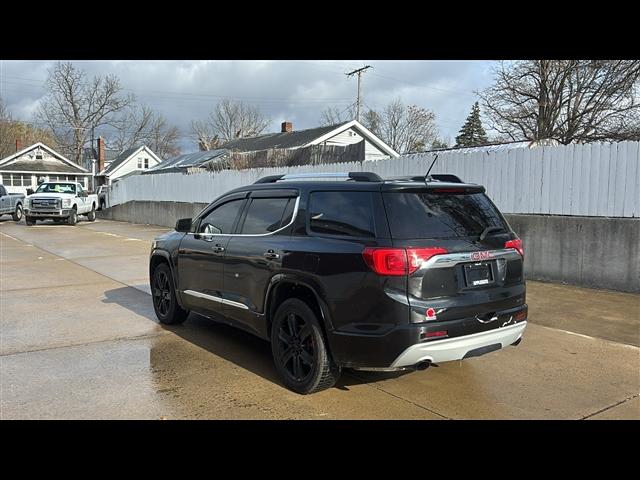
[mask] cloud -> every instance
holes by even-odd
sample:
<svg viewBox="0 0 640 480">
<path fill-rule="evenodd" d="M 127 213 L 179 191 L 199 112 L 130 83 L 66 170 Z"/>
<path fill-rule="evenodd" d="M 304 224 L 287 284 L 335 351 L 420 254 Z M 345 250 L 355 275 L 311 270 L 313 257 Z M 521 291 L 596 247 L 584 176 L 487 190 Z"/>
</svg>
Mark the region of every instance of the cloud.
<svg viewBox="0 0 640 480">
<path fill-rule="evenodd" d="M 330 105 L 346 109 L 355 99 L 357 80 L 344 74 L 365 64 L 374 66 L 362 76 L 364 106 L 379 108 L 398 96 L 403 101 L 433 110 L 442 136 L 451 139 L 455 137 L 476 98 L 473 91 L 486 87 L 491 82 L 490 61 L 301 61 L 82 61 L 74 62 L 90 76 L 109 74 L 117 75 L 126 89 L 135 94 L 138 100 L 158 110 L 181 130 L 183 151 L 195 150 L 195 145 L 189 137 L 191 120 L 204 119 L 220 98 L 230 97 L 256 104 L 272 119 L 269 131 L 278 131 L 283 120 L 293 121 L 295 130 L 318 126 L 322 110 Z M 39 100 L 44 94 L 43 84 L 54 61 L 0 61 L 0 94 L 15 117 L 31 121 Z"/>
</svg>

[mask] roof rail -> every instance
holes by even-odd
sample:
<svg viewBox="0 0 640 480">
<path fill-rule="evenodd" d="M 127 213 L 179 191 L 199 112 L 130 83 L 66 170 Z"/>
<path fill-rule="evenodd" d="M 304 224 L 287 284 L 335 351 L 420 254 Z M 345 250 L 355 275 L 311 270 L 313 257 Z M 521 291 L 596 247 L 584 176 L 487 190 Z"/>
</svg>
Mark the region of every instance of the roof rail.
<svg viewBox="0 0 640 480">
<path fill-rule="evenodd" d="M 282 180 L 310 179 L 315 178 L 344 178 L 347 180 L 353 180 L 359 182 L 381 182 L 383 179 L 376 174 L 371 172 L 337 172 L 333 173 L 327 172 L 319 172 L 317 173 L 308 173 L 290 174 L 266 176 L 254 182 L 254 184 L 273 183 Z"/>
</svg>

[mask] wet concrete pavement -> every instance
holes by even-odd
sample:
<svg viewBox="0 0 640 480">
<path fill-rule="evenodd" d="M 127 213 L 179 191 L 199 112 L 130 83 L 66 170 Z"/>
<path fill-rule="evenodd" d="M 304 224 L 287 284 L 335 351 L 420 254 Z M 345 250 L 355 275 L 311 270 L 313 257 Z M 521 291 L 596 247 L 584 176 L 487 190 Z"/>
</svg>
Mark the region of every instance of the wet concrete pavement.
<svg viewBox="0 0 640 480">
<path fill-rule="evenodd" d="M 345 372 L 336 387 L 310 396 L 300 396 L 281 386 L 272 363 L 269 344 L 251 335 L 193 314 L 182 326 L 167 328 L 156 323 L 147 282 L 147 264 L 150 241 L 165 228 L 98 220 L 93 223 L 82 221 L 75 227 L 47 223 L 27 228 L 23 222 L 0 221 L 0 418 L 80 418 L 349 419 L 421 419 L 478 418 L 607 419 L 640 418 L 640 296 L 533 282 L 527 283 L 531 322 L 520 345 L 487 355 L 407 374 Z"/>
</svg>

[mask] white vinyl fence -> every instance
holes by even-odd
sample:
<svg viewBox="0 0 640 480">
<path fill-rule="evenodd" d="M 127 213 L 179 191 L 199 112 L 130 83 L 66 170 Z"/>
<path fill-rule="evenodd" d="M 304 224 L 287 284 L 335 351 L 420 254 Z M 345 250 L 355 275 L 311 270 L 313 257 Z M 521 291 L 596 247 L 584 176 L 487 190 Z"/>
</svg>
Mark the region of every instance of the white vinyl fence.
<svg viewBox="0 0 640 480">
<path fill-rule="evenodd" d="M 459 176 L 463 181 L 482 184 L 503 213 L 544 214 L 619 217 L 640 217 L 640 142 L 611 143 L 525 148 L 466 153 L 453 151 L 441 152 L 432 173 L 451 173 Z M 327 172 L 372 171 L 384 178 L 396 176 L 425 174 L 434 157 L 433 153 L 406 155 L 395 159 L 326 165 L 254 169 L 238 171 L 228 170 L 216 173 L 181 174 L 177 173 L 132 176 L 114 183 L 109 194 L 110 206 L 134 200 L 149 201 L 170 201 L 208 203 L 228 190 L 251 183 L 266 175 L 300 172 Z"/>
</svg>

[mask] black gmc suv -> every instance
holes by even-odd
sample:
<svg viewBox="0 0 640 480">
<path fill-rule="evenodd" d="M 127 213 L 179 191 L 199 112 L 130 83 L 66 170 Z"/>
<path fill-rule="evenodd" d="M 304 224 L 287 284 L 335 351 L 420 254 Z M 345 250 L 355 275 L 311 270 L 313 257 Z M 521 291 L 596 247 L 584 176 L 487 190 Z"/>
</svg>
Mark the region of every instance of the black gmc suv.
<svg viewBox="0 0 640 480">
<path fill-rule="evenodd" d="M 212 202 L 194 219 L 179 219 L 175 231 L 157 237 L 153 242 L 149 269 L 154 309 L 160 322 L 170 325 L 183 322 L 190 311 L 229 323 L 271 341 L 274 363 L 286 386 L 305 395 L 334 385 L 342 368 L 374 370 L 422 369 L 434 363 L 481 355 L 520 342 L 527 323 L 522 244 L 480 185 L 464 183 L 454 175 L 384 179 L 370 172 L 353 172 L 341 174 L 302 174 L 265 177 L 251 185 L 232 190 Z"/>
</svg>

